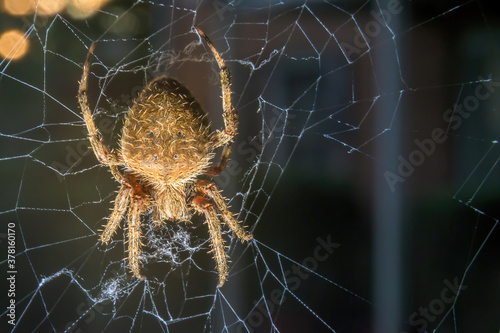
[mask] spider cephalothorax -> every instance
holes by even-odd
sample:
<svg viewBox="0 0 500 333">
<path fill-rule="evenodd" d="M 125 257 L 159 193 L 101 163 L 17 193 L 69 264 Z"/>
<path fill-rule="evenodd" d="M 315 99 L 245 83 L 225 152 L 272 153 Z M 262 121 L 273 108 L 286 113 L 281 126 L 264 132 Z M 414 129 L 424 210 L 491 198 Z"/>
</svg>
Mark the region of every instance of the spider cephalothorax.
<svg viewBox="0 0 500 333">
<path fill-rule="evenodd" d="M 213 182 L 205 179 L 198 180 L 201 175 L 212 176 L 219 174 L 226 166 L 233 141 L 237 131 L 237 115 L 231 104 L 230 72 L 209 39 L 197 26 L 197 33 L 207 42 L 220 68 L 225 128 L 222 132 L 211 132 L 206 115 L 189 91 L 178 80 L 164 76 L 151 81 L 142 91 L 128 112 L 122 132 L 119 151 L 109 150 L 95 124 L 88 104 L 87 91 L 87 78 L 95 44 L 90 47 L 84 66 L 78 96 L 79 102 L 89 134 L 91 145 L 99 162 L 109 167 L 114 177 L 121 185 L 115 201 L 114 209 L 100 237 L 102 243 L 109 243 L 120 224 L 121 219 L 127 214 L 128 254 L 128 264 L 134 275 L 141 278 L 139 257 L 141 250 L 141 215 L 153 210 L 153 221 L 159 225 L 166 220 L 175 221 L 185 221 L 190 219 L 193 210 L 205 215 L 209 229 L 214 256 L 219 274 L 219 286 L 223 285 L 227 278 L 227 263 L 219 217 L 236 235 L 242 241 L 249 240 L 253 237 L 241 227 L 227 207 L 224 199 Z M 221 158 L 218 164 L 213 164 L 214 150 L 223 146 Z"/>
</svg>

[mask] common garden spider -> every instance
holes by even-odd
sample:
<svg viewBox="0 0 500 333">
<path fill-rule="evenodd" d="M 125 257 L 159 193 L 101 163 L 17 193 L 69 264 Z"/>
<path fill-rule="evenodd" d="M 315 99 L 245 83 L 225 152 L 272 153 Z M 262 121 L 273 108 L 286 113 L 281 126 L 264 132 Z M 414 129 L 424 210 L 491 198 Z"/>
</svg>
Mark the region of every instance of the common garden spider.
<svg viewBox="0 0 500 333">
<path fill-rule="evenodd" d="M 252 240 L 252 235 L 244 230 L 226 206 L 226 199 L 222 196 L 214 183 L 206 179 L 199 179 L 199 176 L 216 176 L 226 167 L 237 130 L 238 121 L 236 111 L 231 104 L 230 71 L 208 37 L 199 28 L 195 26 L 197 32 L 211 50 L 219 66 L 222 91 L 224 130 L 212 132 L 205 113 L 186 87 L 176 79 L 164 76 L 155 79 L 146 85 L 129 110 L 123 127 L 119 150 L 109 149 L 94 122 L 88 102 L 87 91 L 87 82 L 91 61 L 96 44 L 91 45 L 83 67 L 83 72 L 79 87 L 78 99 L 88 131 L 88 136 L 93 150 L 99 162 L 108 167 L 120 186 L 111 215 L 100 237 L 100 243 L 108 244 L 117 230 L 123 217 L 127 214 L 128 265 L 135 277 L 144 278 L 140 272 L 141 236 L 141 215 L 152 211 L 152 218 L 155 224 L 163 224 L 165 220 L 174 221 L 189 221 L 194 211 L 204 214 L 211 238 L 211 245 L 219 276 L 219 288 L 227 279 L 228 270 L 224 242 L 221 233 L 221 219 L 242 242 Z M 213 164 L 214 150 L 223 147 L 219 164 Z"/>
</svg>

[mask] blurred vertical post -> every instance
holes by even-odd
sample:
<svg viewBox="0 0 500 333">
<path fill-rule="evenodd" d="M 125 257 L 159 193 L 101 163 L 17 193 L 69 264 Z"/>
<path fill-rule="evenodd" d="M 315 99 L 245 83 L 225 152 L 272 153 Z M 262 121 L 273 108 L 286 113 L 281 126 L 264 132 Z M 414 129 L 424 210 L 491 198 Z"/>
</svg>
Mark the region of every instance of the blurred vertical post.
<svg viewBox="0 0 500 333">
<path fill-rule="evenodd" d="M 396 333 L 401 323 L 401 306 L 402 272 L 401 263 L 402 243 L 401 239 L 402 207 L 402 189 L 388 186 L 384 173 L 392 163 L 397 163 L 397 157 L 401 154 L 402 132 L 402 111 L 398 103 L 401 79 L 397 57 L 401 56 L 396 48 L 396 41 L 390 39 L 391 27 L 398 27 L 401 14 L 395 15 L 390 13 L 389 8 L 396 1 L 392 0 L 379 1 L 375 0 L 372 3 L 371 20 L 380 24 L 380 33 L 376 34 L 371 41 L 374 70 L 377 76 L 375 82 L 375 88 L 380 97 L 375 106 L 376 117 L 375 124 L 375 131 L 388 130 L 376 139 L 375 155 L 378 162 L 375 167 L 373 194 L 373 292 L 375 306 L 374 313 L 374 333 Z"/>
</svg>

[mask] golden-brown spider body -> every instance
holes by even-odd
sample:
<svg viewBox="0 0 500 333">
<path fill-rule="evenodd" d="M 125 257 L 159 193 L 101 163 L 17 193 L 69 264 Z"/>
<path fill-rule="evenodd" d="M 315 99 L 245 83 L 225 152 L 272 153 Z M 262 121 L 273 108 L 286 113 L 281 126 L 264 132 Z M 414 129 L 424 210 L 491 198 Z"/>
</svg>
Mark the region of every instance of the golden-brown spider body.
<svg viewBox="0 0 500 333">
<path fill-rule="evenodd" d="M 87 91 L 87 78 L 95 44 L 90 47 L 84 67 L 78 97 L 93 150 L 99 161 L 108 167 L 121 186 L 116 198 L 114 208 L 99 240 L 106 245 L 111 241 L 123 217 L 127 214 L 128 258 L 128 265 L 135 276 L 142 278 L 140 273 L 141 233 L 141 215 L 153 211 L 153 221 L 159 225 L 166 220 L 175 221 L 188 221 L 194 211 L 204 214 L 209 228 L 212 250 L 219 274 L 219 286 L 223 285 L 227 278 L 227 262 L 221 230 L 220 218 L 241 241 L 249 240 L 253 237 L 241 227 L 227 207 L 224 199 L 213 182 L 205 179 L 197 179 L 201 175 L 212 176 L 219 174 L 226 166 L 233 141 L 237 131 L 237 115 L 231 104 L 230 74 L 224 62 L 206 35 L 196 26 L 199 35 L 207 42 L 220 68 L 225 129 L 221 132 L 211 132 L 206 115 L 187 88 L 175 79 L 163 76 L 152 81 L 142 91 L 130 109 L 123 127 L 119 151 L 109 150 L 95 124 L 88 104 Z M 213 164 L 214 150 L 220 147 L 224 147 L 218 164 Z"/>
<path fill-rule="evenodd" d="M 159 219 L 178 220 L 189 218 L 186 196 L 189 192 L 186 188 L 191 185 L 196 178 L 207 170 L 213 157 L 213 152 L 216 147 L 205 113 L 186 88 L 178 81 L 172 78 L 160 77 L 147 85 L 132 106 L 126 119 L 122 133 L 121 146 L 122 157 L 127 167 L 135 173 L 141 175 L 146 182 L 153 185 L 150 189 L 151 194 L 156 200 L 156 211 Z M 170 199 L 160 201 L 162 197 Z"/>
</svg>

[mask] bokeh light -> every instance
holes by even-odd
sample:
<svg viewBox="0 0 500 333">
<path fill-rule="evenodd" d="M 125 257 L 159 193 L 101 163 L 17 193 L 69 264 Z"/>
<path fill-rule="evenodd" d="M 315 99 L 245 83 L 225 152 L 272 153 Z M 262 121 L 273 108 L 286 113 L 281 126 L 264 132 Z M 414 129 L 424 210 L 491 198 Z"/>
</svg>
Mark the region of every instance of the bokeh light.
<svg viewBox="0 0 500 333">
<path fill-rule="evenodd" d="M 127 13 L 119 7 L 111 7 L 106 9 L 109 12 L 114 14 L 112 15 L 101 15 L 101 22 L 102 26 L 108 29 L 108 31 L 114 33 L 123 37 L 128 37 L 132 36 L 136 33 L 139 28 L 140 24 L 138 17 L 135 13 Z M 119 20 L 116 19 L 119 17 Z"/>
<path fill-rule="evenodd" d="M 0 56 L 6 59 L 18 59 L 23 57 L 27 52 L 29 48 L 29 41 L 21 30 L 13 29 L 5 32 L 0 35 Z"/>
<path fill-rule="evenodd" d="M 65 8 L 67 4 L 67 0 L 32 0 L 34 3 L 35 9 L 36 7 L 37 14 L 50 16 L 54 15 L 60 12 Z"/>
<path fill-rule="evenodd" d="M 11 15 L 18 16 L 29 15 L 35 12 L 39 15 L 48 16 L 52 16 L 67 10 L 68 14 L 74 18 L 79 19 L 88 18 L 94 14 L 106 4 L 110 1 L 108 0 L 0 0 L 2 10 Z"/>
<path fill-rule="evenodd" d="M 30 14 L 34 12 L 34 1 L 32 0 L 3 0 L 3 10 L 7 13 L 11 15 L 26 15 Z"/>
<path fill-rule="evenodd" d="M 77 19 L 81 19 L 89 17 L 96 13 L 100 9 L 109 1 L 107 0 L 69 0 L 67 7 L 67 11 L 70 16 Z"/>
<path fill-rule="evenodd" d="M 50 16 L 61 12 L 66 7 L 68 0 L 3 0 L 3 8 L 5 12 L 11 15 L 19 16 L 32 14 L 36 11 L 38 15 Z"/>
</svg>

